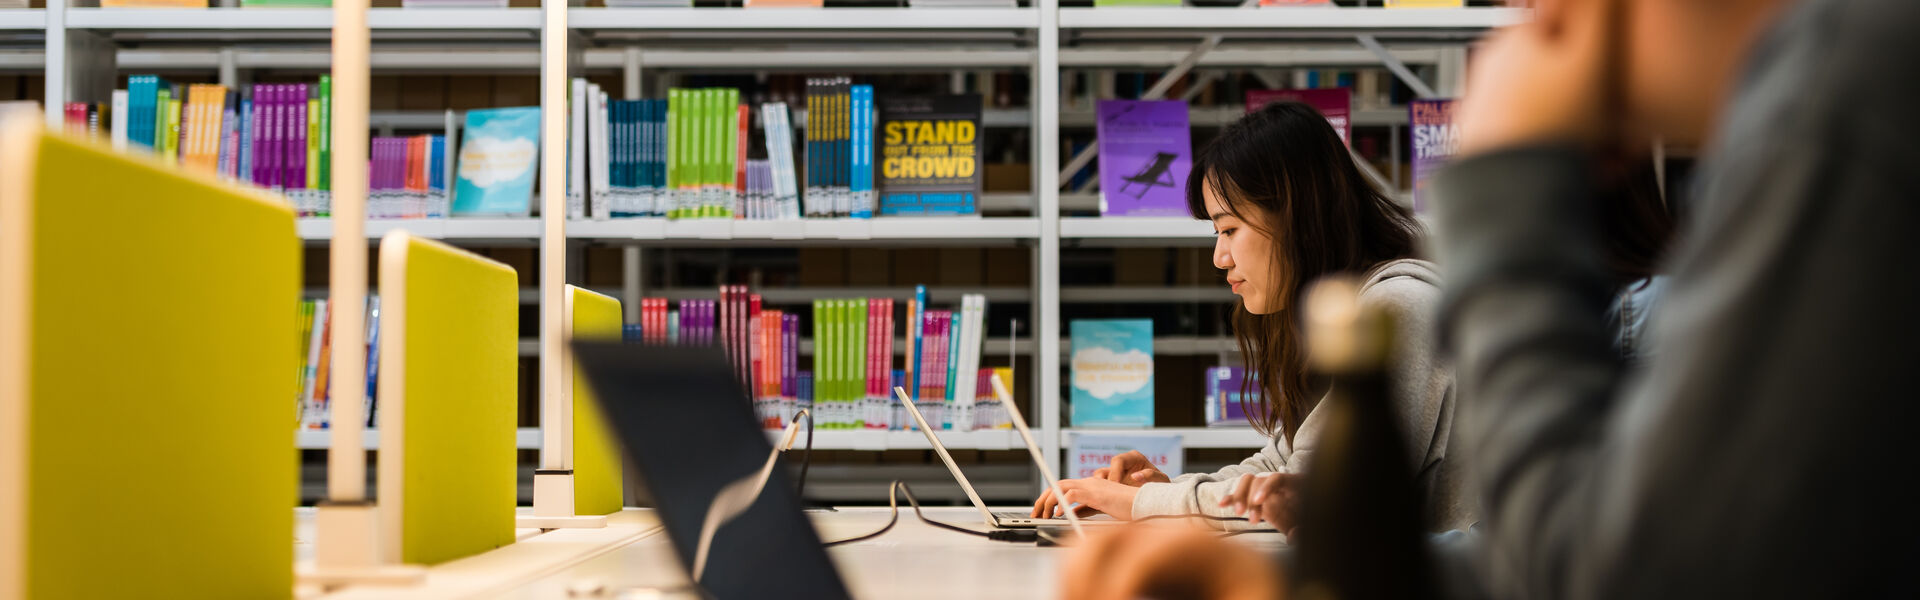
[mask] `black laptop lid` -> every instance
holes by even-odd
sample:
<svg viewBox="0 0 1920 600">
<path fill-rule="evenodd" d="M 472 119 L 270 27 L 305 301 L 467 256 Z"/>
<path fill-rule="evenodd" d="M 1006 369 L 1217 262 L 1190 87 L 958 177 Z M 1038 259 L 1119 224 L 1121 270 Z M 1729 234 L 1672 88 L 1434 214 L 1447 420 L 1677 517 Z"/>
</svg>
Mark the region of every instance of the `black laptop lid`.
<svg viewBox="0 0 1920 600">
<path fill-rule="evenodd" d="M 692 566 L 702 523 L 716 493 L 725 485 L 754 474 L 763 466 L 773 448 L 751 412 L 750 402 L 721 351 L 715 348 L 646 346 L 584 341 L 574 343 L 577 361 L 595 393 L 611 427 L 650 492 L 662 522 L 683 565 Z M 717 530 L 701 583 L 716 598 L 845 598 L 849 596 L 815 532 L 804 516 L 784 469 L 776 468 L 752 507 Z"/>
</svg>

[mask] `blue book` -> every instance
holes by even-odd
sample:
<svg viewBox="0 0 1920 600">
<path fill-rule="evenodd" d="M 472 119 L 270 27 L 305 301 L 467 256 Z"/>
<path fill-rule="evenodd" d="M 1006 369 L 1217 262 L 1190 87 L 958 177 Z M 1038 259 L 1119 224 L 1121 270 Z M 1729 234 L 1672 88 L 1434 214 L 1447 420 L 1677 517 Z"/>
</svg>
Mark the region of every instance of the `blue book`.
<svg viewBox="0 0 1920 600">
<path fill-rule="evenodd" d="M 944 388 L 945 396 L 944 401 L 951 406 L 956 401 L 955 394 L 957 387 L 958 369 L 961 345 L 960 340 L 963 328 L 962 311 L 957 310 L 952 313 L 948 330 L 948 356 Z"/>
<path fill-rule="evenodd" d="M 254 103 L 251 98 L 243 98 L 240 103 L 240 109 L 236 124 L 240 131 L 239 135 L 240 145 L 238 150 L 236 175 L 239 180 L 250 183 L 254 182 L 253 171 L 254 130 L 253 123 L 253 113 Z"/>
<path fill-rule="evenodd" d="M 920 380 L 926 375 L 916 366 L 924 363 L 922 316 L 926 310 L 927 294 L 925 285 L 916 285 L 915 290 L 914 305 L 908 316 L 907 325 L 911 331 L 911 346 L 912 352 L 906 365 L 912 370 L 912 376 L 906 389 L 913 400 L 919 401 Z"/>
<path fill-rule="evenodd" d="M 851 140 L 852 144 L 850 190 L 852 194 L 852 217 L 857 218 L 872 218 L 875 207 L 873 158 L 874 154 L 873 142 L 875 121 L 873 88 L 869 85 L 854 85 L 851 94 Z"/>
<path fill-rule="evenodd" d="M 540 128 L 540 109 L 536 107 L 507 108 L 472 110 L 467 112 L 463 139 L 459 152 L 456 194 L 451 205 L 454 216 L 529 216 L 539 154 Z"/>
<path fill-rule="evenodd" d="M 1154 425 L 1153 346 L 1152 320 L 1147 319 L 1125 319 L 1121 320 L 1076 320 L 1071 322 L 1071 424 L 1075 427 L 1148 428 Z"/>
</svg>

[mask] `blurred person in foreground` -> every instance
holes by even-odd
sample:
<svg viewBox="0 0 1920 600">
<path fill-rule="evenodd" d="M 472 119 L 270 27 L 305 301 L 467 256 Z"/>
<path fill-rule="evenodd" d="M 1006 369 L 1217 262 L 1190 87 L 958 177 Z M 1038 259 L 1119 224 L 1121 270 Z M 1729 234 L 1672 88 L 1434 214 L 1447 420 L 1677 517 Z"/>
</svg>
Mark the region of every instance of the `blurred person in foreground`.
<svg viewBox="0 0 1920 600">
<path fill-rule="evenodd" d="M 1483 505 L 1481 531 L 1468 545 L 1482 595 L 1501 598 L 1916 597 L 1920 586 L 1907 572 L 1920 554 L 1920 488 L 1896 483 L 1920 454 L 1906 439 L 1920 411 L 1905 375 L 1920 328 L 1920 251 L 1908 230 L 1920 217 L 1920 115 L 1909 106 L 1920 91 L 1909 62 L 1920 53 L 1920 4 L 1909 0 L 1562 0 L 1537 2 L 1533 22 L 1496 35 L 1479 54 L 1461 106 L 1461 159 L 1432 182 L 1439 225 L 1437 253 L 1450 281 L 1439 330 L 1455 361 L 1461 400 L 1459 435 Z M 1590 222 L 1596 213 L 1595 164 L 1655 139 L 1703 148 L 1691 212 L 1666 265 L 1671 278 L 1646 335 L 1659 353 L 1631 372 L 1612 351 L 1602 318 L 1610 290 Z M 1209 538 L 1181 548 L 1186 565 L 1228 565 L 1251 551 Z M 1066 588 L 1072 598 L 1136 597 L 1134 591 L 1075 596 L 1077 580 L 1106 573 L 1069 570 Z M 1278 576 L 1245 579 L 1260 598 L 1281 593 Z M 1229 573 L 1181 573 L 1186 578 L 1230 577 Z M 1142 571 L 1169 558 L 1148 556 Z M 1079 551 L 1100 552 L 1110 538 Z"/>
</svg>

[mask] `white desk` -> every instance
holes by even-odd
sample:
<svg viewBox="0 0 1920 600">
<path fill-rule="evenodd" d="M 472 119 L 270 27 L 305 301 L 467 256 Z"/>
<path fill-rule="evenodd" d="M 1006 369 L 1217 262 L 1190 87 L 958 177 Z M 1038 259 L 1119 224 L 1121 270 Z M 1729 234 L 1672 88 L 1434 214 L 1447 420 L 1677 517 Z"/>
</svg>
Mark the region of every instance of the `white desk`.
<svg viewBox="0 0 1920 600">
<path fill-rule="evenodd" d="M 423 585 L 400 588 L 360 587 L 323 596 L 328 600 L 483 598 L 505 600 L 595 598 L 591 596 L 569 596 L 569 591 L 590 583 L 603 587 L 609 600 L 641 588 L 684 588 L 687 579 L 653 512 L 646 509 L 630 509 L 612 516 L 607 530 L 565 530 L 543 533 L 524 531 L 521 542 L 484 554 L 432 567 Z M 992 541 L 928 526 L 903 505 L 899 521 L 890 532 L 870 540 L 827 550 L 856 599 L 941 599 L 952 598 L 1041 599 L 1058 597 L 1062 548 Z M 809 514 L 824 542 L 871 533 L 887 521 L 889 510 L 883 507 L 861 507 Z M 973 508 L 940 507 L 923 509 L 929 518 L 978 530 L 986 528 Z M 1278 535 L 1256 534 L 1233 538 L 1257 547 L 1278 547 Z M 310 540 L 311 511 L 301 513 L 304 534 L 297 539 Z M 296 553 L 302 558 L 311 557 L 310 545 Z M 302 599 L 319 595 L 302 593 Z"/>
<path fill-rule="evenodd" d="M 828 549 L 830 555 L 855 598 L 909 599 L 977 598 L 1055 598 L 1058 594 L 1059 549 L 992 541 L 925 525 L 903 506 L 900 520 L 889 533 L 873 539 Z M 522 600 L 565 598 L 569 588 L 583 581 L 596 581 L 606 586 L 612 599 L 622 590 L 637 587 L 676 587 L 687 582 L 665 535 L 657 534 L 490 598 Z M 870 533 L 887 521 L 889 509 L 862 507 L 810 514 L 824 542 Z M 978 512 L 971 508 L 925 508 L 927 517 L 984 531 Z"/>
</svg>

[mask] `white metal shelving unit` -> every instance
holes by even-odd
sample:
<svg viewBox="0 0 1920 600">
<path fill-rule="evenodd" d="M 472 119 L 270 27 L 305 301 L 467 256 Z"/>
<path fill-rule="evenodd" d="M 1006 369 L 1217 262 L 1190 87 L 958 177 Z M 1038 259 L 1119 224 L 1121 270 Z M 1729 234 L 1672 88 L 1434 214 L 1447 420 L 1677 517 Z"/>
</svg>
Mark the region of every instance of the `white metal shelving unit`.
<svg viewBox="0 0 1920 600">
<path fill-rule="evenodd" d="M 330 430 L 296 430 L 296 446 L 303 450 L 323 450 L 329 448 Z M 540 428 L 516 428 L 516 447 L 520 449 L 538 449 L 540 440 Z M 368 450 L 377 450 L 379 446 L 378 430 L 368 429 L 364 431 L 364 448 Z"/>
<path fill-rule="evenodd" d="M 0 31 L 27 30 L 46 29 L 46 9 L 0 9 Z"/>
<path fill-rule="evenodd" d="M 1060 68 L 1199 69 L 1386 65 L 1404 80 L 1414 76 L 1406 65 L 1432 65 L 1433 90 L 1448 94 L 1462 76 L 1465 41 L 1525 18 L 1522 10 L 1499 8 L 1412 10 L 1377 9 L 1059 8 L 1057 0 L 1035 0 L 1029 8 L 987 9 L 870 8 L 805 10 L 570 8 L 565 26 L 585 44 L 570 44 L 571 72 L 620 70 L 626 82 L 618 97 L 637 98 L 653 70 L 737 72 L 776 70 L 939 70 L 1026 69 L 1032 73 L 1029 108 L 986 110 L 986 126 L 1032 128 L 1033 194 L 988 194 L 981 203 L 989 210 L 1027 212 L 1025 217 L 832 220 L 785 223 L 645 219 L 565 222 L 566 237 L 573 242 L 644 246 L 860 246 L 1021 245 L 1035 250 L 1030 288 L 987 290 L 991 296 L 1034 306 L 1015 352 L 1033 372 L 1033 423 L 1050 460 L 1057 464 L 1068 435 L 1106 431 L 1063 427 L 1062 358 L 1069 347 L 1059 307 L 1065 303 L 1227 301 L 1224 290 L 1062 288 L 1059 251 L 1065 245 L 1207 245 L 1214 239 L 1209 224 L 1182 218 L 1062 218 L 1062 211 L 1097 209 L 1097 196 L 1061 192 L 1060 130 L 1091 126 L 1092 113 L 1084 107 L 1061 110 Z M 325 9 L 216 9 L 134 10 L 70 7 L 78 0 L 48 0 L 47 10 L 0 10 L 0 33 L 43 30 L 45 51 L 0 51 L 0 69 L 45 69 L 48 107 L 76 98 L 103 100 L 119 71 L 218 69 L 224 81 L 240 70 L 319 71 L 331 65 L 325 42 L 333 14 Z M 368 21 L 378 40 L 369 61 L 374 69 L 401 72 L 540 72 L 544 66 L 535 43 L 545 26 L 540 9 L 371 9 Z M 526 244 L 540 238 L 544 223 L 538 218 L 370 221 L 366 233 L 374 239 L 395 228 L 454 242 Z M 917 432 L 818 431 L 815 440 L 818 449 L 926 449 Z M 1246 429 L 1160 428 L 1152 432 L 1181 434 L 1188 448 L 1253 448 L 1263 441 Z M 1221 354 L 1238 352 L 1230 338 L 1166 337 L 1156 340 L 1156 353 Z M 1008 431 L 942 433 L 955 449 L 1018 449 Z M 375 127 L 439 128 L 441 112 L 376 114 Z M 1358 126 L 1405 126 L 1404 109 L 1357 107 L 1353 117 Z M 1201 128 L 1230 122 L 1240 107 L 1194 109 L 1190 120 Z M 301 219 L 298 234 L 312 243 L 330 239 L 334 228 L 326 219 Z M 897 295 L 898 290 L 839 288 L 837 292 L 798 289 L 791 294 Z M 537 447 L 538 429 L 521 429 L 520 447 Z M 301 432 L 301 448 L 323 445 L 313 432 Z M 537 342 L 522 340 L 522 355 L 539 354 Z M 1235 40 L 1230 46 L 1201 41 L 1218 35 Z M 631 282 L 622 295 L 637 296 L 643 288 Z M 988 344 L 989 352 L 1005 353 L 1004 344 Z"/>
<path fill-rule="evenodd" d="M 1062 440 L 1062 447 L 1070 447 L 1073 436 L 1085 434 L 1116 435 L 1137 435 L 1142 434 L 1165 435 L 1181 435 L 1183 447 L 1191 449 L 1256 449 L 1266 445 L 1269 440 L 1250 428 L 1244 427 L 1220 428 L 1192 427 L 1161 427 L 1150 429 L 1112 429 L 1066 428 Z"/>
</svg>

